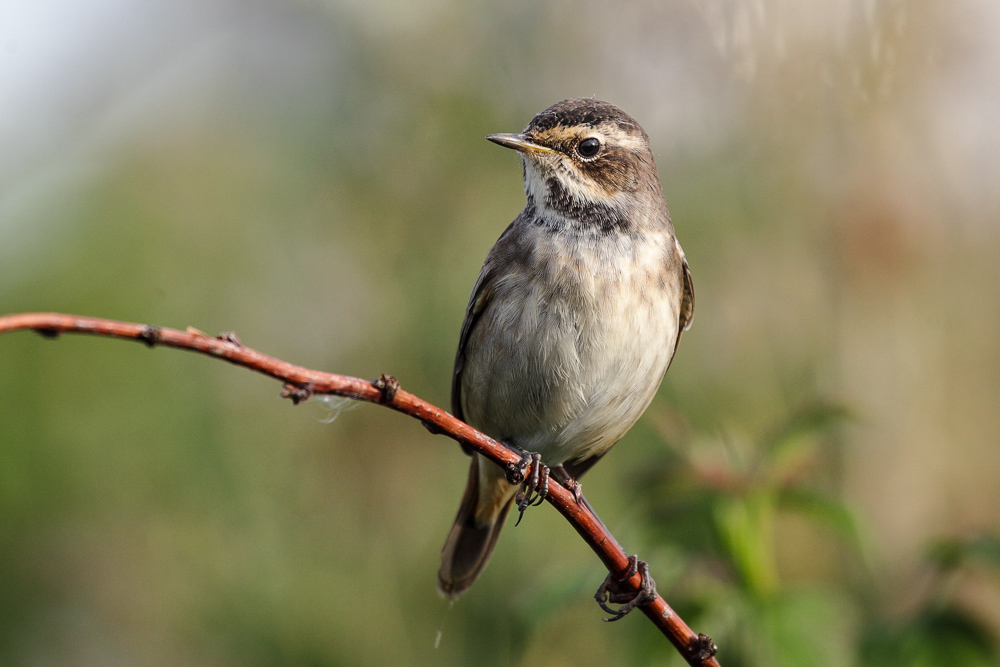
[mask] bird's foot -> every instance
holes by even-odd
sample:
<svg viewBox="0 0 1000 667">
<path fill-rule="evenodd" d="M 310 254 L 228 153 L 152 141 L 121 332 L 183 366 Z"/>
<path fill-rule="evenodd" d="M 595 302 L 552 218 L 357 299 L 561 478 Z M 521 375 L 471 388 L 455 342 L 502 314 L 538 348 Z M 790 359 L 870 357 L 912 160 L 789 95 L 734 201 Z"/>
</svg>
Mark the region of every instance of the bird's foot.
<svg viewBox="0 0 1000 667">
<path fill-rule="evenodd" d="M 514 526 L 518 525 L 523 517 L 523 513 L 528 507 L 540 505 L 548 495 L 548 489 L 550 474 L 550 468 L 541 462 L 541 454 L 525 452 L 522 459 L 521 469 L 527 468 L 515 498 L 519 514 L 518 520 Z"/>
<path fill-rule="evenodd" d="M 595 600 L 604 611 L 611 614 L 611 618 L 605 618 L 606 623 L 620 620 L 635 608 L 649 603 L 657 597 L 657 593 L 655 583 L 649 574 L 648 564 L 633 555 L 629 559 L 629 570 L 619 578 L 610 573 L 608 575 L 595 594 Z M 641 583 L 638 591 L 633 591 L 621 585 L 638 572 L 641 577 Z M 608 606 L 608 602 L 622 605 L 616 610 Z"/>
<path fill-rule="evenodd" d="M 581 503 L 583 499 L 582 486 L 577 480 L 573 478 L 563 466 L 559 465 L 551 469 L 551 476 L 557 480 L 561 484 L 571 491 L 577 504 Z"/>
</svg>

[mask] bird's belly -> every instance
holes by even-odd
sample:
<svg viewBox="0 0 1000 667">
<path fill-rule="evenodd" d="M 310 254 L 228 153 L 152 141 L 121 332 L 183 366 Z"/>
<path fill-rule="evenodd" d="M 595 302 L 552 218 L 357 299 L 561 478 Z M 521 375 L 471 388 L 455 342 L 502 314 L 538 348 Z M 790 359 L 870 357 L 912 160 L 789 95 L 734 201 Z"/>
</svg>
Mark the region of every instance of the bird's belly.
<svg viewBox="0 0 1000 667">
<path fill-rule="evenodd" d="M 470 423 L 497 438 L 529 451 L 538 451 L 549 465 L 602 453 L 622 436 L 647 408 L 669 364 L 676 340 L 678 316 L 676 302 L 661 290 L 637 290 L 634 284 L 620 282 L 609 285 L 597 285 L 583 293 L 557 293 L 529 283 L 516 284 L 502 297 L 495 299 L 474 331 L 466 349 L 480 358 L 467 360 L 462 382 L 463 408 Z"/>
</svg>

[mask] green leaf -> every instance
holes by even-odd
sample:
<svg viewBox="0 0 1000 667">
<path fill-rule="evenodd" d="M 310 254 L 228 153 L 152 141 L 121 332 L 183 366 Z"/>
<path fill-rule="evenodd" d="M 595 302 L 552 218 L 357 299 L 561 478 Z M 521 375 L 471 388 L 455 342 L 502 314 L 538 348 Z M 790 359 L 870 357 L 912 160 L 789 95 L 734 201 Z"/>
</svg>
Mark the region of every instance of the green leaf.
<svg viewBox="0 0 1000 667">
<path fill-rule="evenodd" d="M 972 561 L 988 565 L 1000 569 L 1000 537 L 992 535 L 981 535 L 973 538 L 961 539 L 946 539 L 932 543 L 927 552 L 928 558 L 941 569 L 946 570 L 956 569 Z"/>
<path fill-rule="evenodd" d="M 925 611 L 913 618 L 911 622 L 895 630 L 877 626 L 870 629 L 861 646 L 862 665 L 875 667 L 994 667 L 1000 657 L 996 639 L 990 632 L 964 612 L 950 608 Z"/>
<path fill-rule="evenodd" d="M 866 559 L 871 558 L 873 550 L 872 541 L 858 515 L 843 502 L 810 489 L 799 488 L 781 490 L 778 495 L 778 507 L 783 510 L 796 512 L 817 523 L 827 526 L 841 535 Z"/>
<path fill-rule="evenodd" d="M 746 595 L 723 595 L 717 592 L 712 596 L 713 605 L 701 625 L 712 629 L 712 636 L 720 649 L 721 664 L 748 667 L 854 667 L 857 648 L 858 610 L 847 598 L 832 590 L 803 588 L 783 590 L 763 599 L 754 599 Z"/>
<path fill-rule="evenodd" d="M 968 545 L 967 552 L 967 559 L 977 561 L 995 568 L 1000 569 L 1000 536 L 992 535 L 981 535 L 975 539 Z"/>
<path fill-rule="evenodd" d="M 834 593 L 825 591 L 793 591 L 784 594 L 766 607 L 763 615 L 768 639 L 773 651 L 774 659 L 770 664 L 777 666 L 798 667 L 807 665 L 811 667 L 847 667 L 853 664 L 854 629 L 852 609 Z"/>
<path fill-rule="evenodd" d="M 756 493 L 743 497 L 723 497 L 718 499 L 714 506 L 715 523 L 725 550 L 748 592 L 759 599 L 774 592 L 779 585 L 774 551 L 774 522 L 775 516 L 773 499 L 769 493 Z"/>
<path fill-rule="evenodd" d="M 803 448 L 814 441 L 815 436 L 850 418 L 850 412 L 843 405 L 820 401 L 803 408 L 792 415 L 769 436 L 760 442 L 760 449 L 765 459 L 772 465 L 789 457 L 795 458 Z"/>
</svg>

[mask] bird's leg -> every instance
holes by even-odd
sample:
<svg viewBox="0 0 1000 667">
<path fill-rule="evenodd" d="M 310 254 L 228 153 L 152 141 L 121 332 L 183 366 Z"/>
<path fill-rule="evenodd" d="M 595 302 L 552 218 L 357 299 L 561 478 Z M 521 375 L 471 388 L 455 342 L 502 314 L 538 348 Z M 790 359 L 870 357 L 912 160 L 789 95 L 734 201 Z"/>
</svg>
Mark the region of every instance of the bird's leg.
<svg viewBox="0 0 1000 667">
<path fill-rule="evenodd" d="M 519 524 L 524 512 L 528 507 L 540 505 L 547 498 L 550 473 L 550 469 L 542 461 L 539 453 L 521 451 L 522 461 L 517 467 L 518 472 L 528 468 L 520 482 L 520 487 L 515 497 L 515 501 L 519 511 L 519 517 L 515 526 Z M 509 481 L 515 482 L 508 476 Z"/>
<path fill-rule="evenodd" d="M 555 467 L 551 468 L 551 476 L 572 492 L 576 503 L 580 504 L 583 499 L 582 486 L 577 480 L 573 478 L 563 466 L 560 465 Z"/>
<path fill-rule="evenodd" d="M 610 572 L 595 594 L 595 599 L 601 608 L 612 616 L 603 620 L 609 622 L 620 620 L 635 608 L 649 603 L 657 597 L 657 593 L 655 583 L 649 574 L 648 564 L 633 555 L 629 559 L 629 570 L 619 579 Z M 638 572 L 641 577 L 641 583 L 637 593 L 627 589 L 621 585 Z M 608 606 L 608 602 L 622 605 L 616 610 Z"/>
</svg>

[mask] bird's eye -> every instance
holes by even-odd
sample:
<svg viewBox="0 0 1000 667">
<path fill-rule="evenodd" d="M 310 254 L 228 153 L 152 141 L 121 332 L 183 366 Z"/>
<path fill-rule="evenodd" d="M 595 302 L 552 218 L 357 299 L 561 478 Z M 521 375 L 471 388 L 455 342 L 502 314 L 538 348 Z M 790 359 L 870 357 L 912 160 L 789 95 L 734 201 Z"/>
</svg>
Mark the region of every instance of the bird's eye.
<svg viewBox="0 0 1000 667">
<path fill-rule="evenodd" d="M 601 147 L 601 143 L 598 139 L 591 137 L 592 138 L 587 138 L 579 142 L 577 146 L 577 150 L 580 155 L 585 158 L 590 158 L 595 156 L 599 151 Z"/>
</svg>

